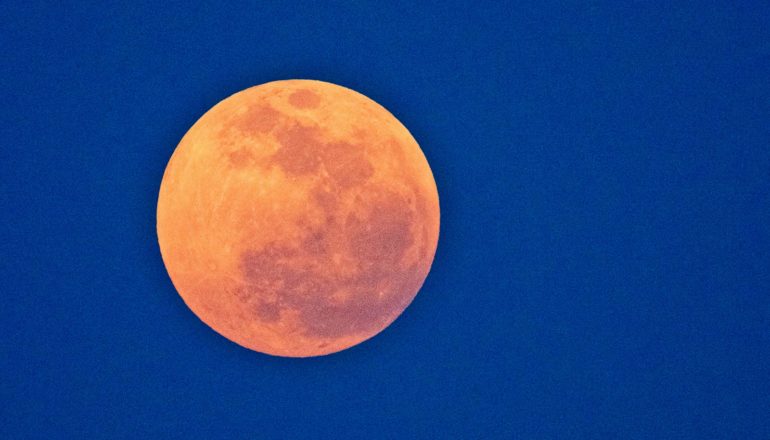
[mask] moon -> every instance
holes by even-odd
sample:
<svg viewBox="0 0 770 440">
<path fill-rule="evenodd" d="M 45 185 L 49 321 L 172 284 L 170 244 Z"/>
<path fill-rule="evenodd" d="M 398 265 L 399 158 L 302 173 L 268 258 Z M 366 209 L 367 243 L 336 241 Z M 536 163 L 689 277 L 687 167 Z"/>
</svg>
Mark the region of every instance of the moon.
<svg viewBox="0 0 770 440">
<path fill-rule="evenodd" d="M 164 264 L 177 291 L 194 314 L 221 335 L 248 349 L 276 356 L 307 357 L 334 353 L 365 341 L 389 326 L 413 300 L 430 270 L 438 242 L 440 211 L 436 185 L 428 162 L 413 136 L 390 112 L 366 96 L 335 84 L 310 80 L 289 80 L 272 82 L 249 88 L 224 99 L 203 115 L 182 138 L 169 161 L 161 183 L 157 208 L 157 235 Z"/>
</svg>

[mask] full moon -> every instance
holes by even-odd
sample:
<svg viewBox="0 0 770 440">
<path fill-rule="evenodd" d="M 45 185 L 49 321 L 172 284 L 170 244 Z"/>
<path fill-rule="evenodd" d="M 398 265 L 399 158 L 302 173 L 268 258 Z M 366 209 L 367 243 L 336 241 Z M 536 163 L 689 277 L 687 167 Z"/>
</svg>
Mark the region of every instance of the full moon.
<svg viewBox="0 0 770 440">
<path fill-rule="evenodd" d="M 389 111 L 360 93 L 331 83 L 308 80 L 288 80 L 267 83 L 238 92 L 209 109 L 185 134 L 168 162 L 161 184 L 157 208 L 157 233 L 162 257 L 173 284 L 189 308 L 216 332 L 248 349 L 277 356 L 304 357 L 323 355 L 349 348 L 376 335 L 393 322 L 413 300 L 429 272 L 436 249 L 439 232 L 439 202 L 435 182 L 427 160 L 413 136 Z"/>
</svg>

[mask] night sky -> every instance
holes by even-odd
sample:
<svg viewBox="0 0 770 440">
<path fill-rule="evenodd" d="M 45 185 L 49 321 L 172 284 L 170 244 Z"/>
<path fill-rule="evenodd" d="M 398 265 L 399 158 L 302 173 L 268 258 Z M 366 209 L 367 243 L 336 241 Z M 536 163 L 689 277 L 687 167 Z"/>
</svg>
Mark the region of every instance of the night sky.
<svg viewBox="0 0 770 440">
<path fill-rule="evenodd" d="M 756 439 L 770 439 L 770 6 L 765 2 L 405 2 L 104 2 L 0 2 L 0 294 L 0 438 L 247 438 Z M 318 79 L 356 89 L 389 109 L 414 135 L 432 166 L 441 202 L 441 235 L 432 271 L 410 308 L 379 336 L 342 353 L 311 359 L 277 358 L 249 351 L 219 336 L 192 314 L 174 289 L 161 260 L 155 229 L 156 198 L 166 163 L 183 134 L 208 108 L 242 88 L 288 77 Z"/>
</svg>

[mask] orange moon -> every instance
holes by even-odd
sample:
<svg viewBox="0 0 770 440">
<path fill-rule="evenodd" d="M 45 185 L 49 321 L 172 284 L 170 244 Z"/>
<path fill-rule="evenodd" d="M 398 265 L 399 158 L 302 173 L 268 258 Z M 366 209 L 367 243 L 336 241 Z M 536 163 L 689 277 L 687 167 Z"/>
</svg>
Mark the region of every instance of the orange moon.
<svg viewBox="0 0 770 440">
<path fill-rule="evenodd" d="M 353 90 L 325 82 L 306 80 L 288 80 L 267 83 L 236 93 L 210 109 L 187 132 L 172 155 L 162 179 L 157 209 L 157 232 L 162 257 L 173 284 L 189 308 L 217 333 L 249 349 L 277 356 L 304 357 L 323 355 L 346 349 L 376 335 L 396 319 L 415 297 L 431 268 L 439 233 L 439 200 L 434 178 L 425 156 L 407 129 L 387 109 Z"/>
</svg>

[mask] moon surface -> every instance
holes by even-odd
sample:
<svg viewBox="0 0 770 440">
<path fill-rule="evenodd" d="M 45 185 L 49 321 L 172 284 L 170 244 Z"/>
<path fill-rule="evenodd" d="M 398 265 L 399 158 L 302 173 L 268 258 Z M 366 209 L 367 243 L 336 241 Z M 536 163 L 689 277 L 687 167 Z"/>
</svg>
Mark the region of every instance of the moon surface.
<svg viewBox="0 0 770 440">
<path fill-rule="evenodd" d="M 272 355 L 298 357 L 323 355 L 346 349 L 376 335 L 396 319 L 415 297 L 430 269 L 436 249 L 439 231 L 439 202 L 435 182 L 427 160 L 412 135 L 391 113 L 370 99 L 350 89 L 320 81 L 290 80 L 267 83 L 241 91 L 215 105 L 190 128 L 175 150 L 163 175 L 157 209 L 157 233 L 163 260 L 172 281 L 185 303 L 200 319 L 223 336 L 247 348 Z"/>
</svg>

